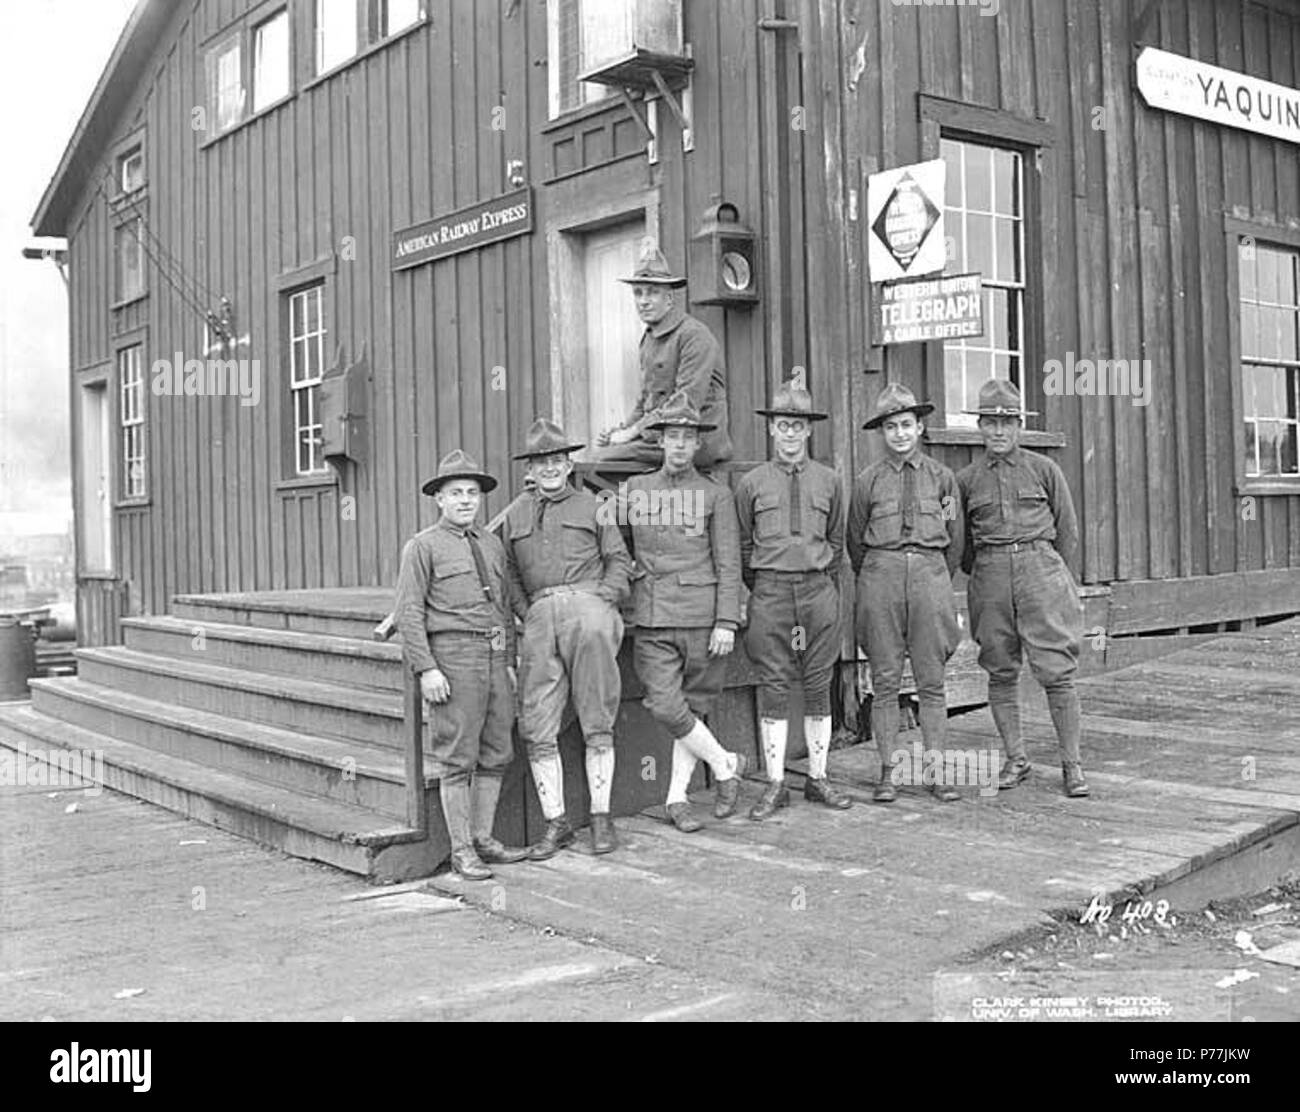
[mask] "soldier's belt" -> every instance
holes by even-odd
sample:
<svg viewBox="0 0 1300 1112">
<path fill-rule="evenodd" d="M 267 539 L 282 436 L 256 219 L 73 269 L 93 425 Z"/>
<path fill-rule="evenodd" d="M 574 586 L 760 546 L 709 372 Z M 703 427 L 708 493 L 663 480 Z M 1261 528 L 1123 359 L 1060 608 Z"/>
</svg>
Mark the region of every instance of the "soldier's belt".
<svg viewBox="0 0 1300 1112">
<path fill-rule="evenodd" d="M 891 548 L 873 546 L 868 548 L 868 553 L 879 552 L 909 554 L 927 556 L 943 554 L 944 549 L 940 547 L 915 544 L 910 544 Z"/>
<path fill-rule="evenodd" d="M 1001 544 L 985 544 L 976 546 L 977 555 L 989 552 L 1002 553 L 1016 553 L 1033 550 L 1050 549 L 1054 547 L 1051 541 L 1043 539 L 1030 541 Z"/>
<path fill-rule="evenodd" d="M 543 589 L 535 593 L 532 597 L 533 603 L 552 597 L 576 594 L 597 594 L 601 586 L 600 582 L 592 581 L 573 584 L 564 584 Z"/>
<path fill-rule="evenodd" d="M 777 569 L 754 568 L 756 576 L 761 577 L 765 576 L 787 580 L 794 580 L 826 576 L 828 572 L 824 569 L 818 570 L 806 570 L 796 571 Z"/>
</svg>

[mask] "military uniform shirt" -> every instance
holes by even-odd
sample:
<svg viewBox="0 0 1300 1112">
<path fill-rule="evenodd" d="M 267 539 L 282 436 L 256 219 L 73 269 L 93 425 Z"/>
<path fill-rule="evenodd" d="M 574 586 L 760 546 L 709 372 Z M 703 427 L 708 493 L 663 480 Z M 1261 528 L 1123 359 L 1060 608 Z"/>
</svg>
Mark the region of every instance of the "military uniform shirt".
<svg viewBox="0 0 1300 1112">
<path fill-rule="evenodd" d="M 653 424 L 659 408 L 678 390 L 684 391 L 698 411 L 703 422 L 717 426 L 717 432 L 702 434 L 707 439 L 725 436 L 728 425 L 725 371 L 720 344 L 706 325 L 685 312 L 681 305 L 675 305 L 664 319 L 645 330 L 639 350 L 642 373 L 642 388 L 628 424 Z M 643 429 L 643 438 L 657 444 L 661 434 Z"/>
<path fill-rule="evenodd" d="M 742 567 L 747 585 L 752 583 L 755 571 L 764 570 L 795 572 L 825 571 L 837 577 L 841 566 L 844 544 L 844 498 L 837 473 L 810 458 L 795 466 L 771 461 L 748 472 L 736 487 L 736 505 L 739 524 Z M 791 476 L 796 471 L 799 476 L 799 498 L 798 533 L 791 529 Z"/>
<path fill-rule="evenodd" d="M 912 546 L 945 550 L 950 573 L 956 571 L 964 550 L 965 525 L 959 486 L 952 471 L 918 449 L 905 462 L 889 456 L 862 470 L 854 484 L 848 519 L 847 548 L 855 575 L 860 571 L 867 548 L 894 550 Z"/>
<path fill-rule="evenodd" d="M 630 524 L 635 554 L 633 589 L 635 624 L 644 628 L 738 628 L 740 616 L 740 563 L 738 529 L 733 496 L 730 490 L 690 469 L 682 476 L 670 477 L 665 470 L 631 479 L 624 488 L 618 507 L 619 520 Z"/>
<path fill-rule="evenodd" d="M 403 551 L 397 589 L 396 616 L 407 663 L 418 673 L 439 667 L 429 647 L 429 634 L 452 632 L 489 633 L 500 629 L 508 660 L 515 657 L 515 629 L 511 607 L 505 555 L 500 541 L 477 525 L 462 531 L 444 518 L 409 541 Z M 466 533 L 471 531 L 481 547 L 492 598 L 484 592 Z"/>
<path fill-rule="evenodd" d="M 557 497 L 545 497 L 536 491 L 522 495 L 507 509 L 503 531 L 507 568 L 515 593 L 515 606 L 522 617 L 538 592 L 553 587 L 591 583 L 600 584 L 595 593 L 616 607 L 627 595 L 631 562 L 613 514 L 603 513 L 593 493 L 566 487 Z"/>
<path fill-rule="evenodd" d="M 1057 464 L 1043 455 L 1017 447 L 1003 458 L 989 453 L 962 469 L 957 478 L 968 516 L 968 534 L 962 566 L 968 572 L 973 565 L 976 551 L 983 546 L 1024 543 L 1041 540 L 1052 543 L 1067 565 L 1071 563 L 1078 546 L 1078 525 L 1072 496 L 1063 473 Z"/>
</svg>

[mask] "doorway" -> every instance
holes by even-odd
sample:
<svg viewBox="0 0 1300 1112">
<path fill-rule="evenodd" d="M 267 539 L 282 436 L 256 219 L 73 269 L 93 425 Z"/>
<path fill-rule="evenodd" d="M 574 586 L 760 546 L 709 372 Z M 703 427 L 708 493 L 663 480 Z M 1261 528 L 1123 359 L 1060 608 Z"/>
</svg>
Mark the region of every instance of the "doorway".
<svg viewBox="0 0 1300 1112">
<path fill-rule="evenodd" d="M 80 574 L 111 576 L 114 570 L 112 534 L 113 524 L 113 497 L 111 455 L 111 413 L 106 380 L 82 385 L 80 403 L 80 470 L 77 495 L 78 563 Z"/>
</svg>

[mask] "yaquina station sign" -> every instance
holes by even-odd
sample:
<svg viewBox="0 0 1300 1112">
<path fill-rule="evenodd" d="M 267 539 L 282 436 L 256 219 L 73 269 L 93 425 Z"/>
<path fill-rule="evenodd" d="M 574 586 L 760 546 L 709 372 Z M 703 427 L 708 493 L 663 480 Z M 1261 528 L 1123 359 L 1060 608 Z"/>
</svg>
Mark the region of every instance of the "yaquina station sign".
<svg viewBox="0 0 1300 1112">
<path fill-rule="evenodd" d="M 533 206 L 531 189 L 526 188 L 487 202 L 480 202 L 472 206 L 399 231 L 394 234 L 392 268 L 401 270 L 531 232 L 533 228 Z"/>
<path fill-rule="evenodd" d="M 1136 62 L 1138 87 L 1148 106 L 1300 144 L 1300 91 L 1154 48 L 1145 48 Z"/>
</svg>

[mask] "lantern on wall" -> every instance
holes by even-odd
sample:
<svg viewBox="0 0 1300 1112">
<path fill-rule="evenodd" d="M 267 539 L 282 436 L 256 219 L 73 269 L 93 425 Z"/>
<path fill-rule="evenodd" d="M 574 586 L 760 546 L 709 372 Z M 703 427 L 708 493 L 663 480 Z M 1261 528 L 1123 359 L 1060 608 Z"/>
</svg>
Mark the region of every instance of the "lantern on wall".
<svg viewBox="0 0 1300 1112">
<path fill-rule="evenodd" d="M 691 241 L 689 263 L 693 303 L 748 308 L 759 302 L 758 284 L 757 236 L 752 230 L 740 222 L 738 208 L 729 202 L 722 202 L 707 209 L 699 230 Z"/>
</svg>

